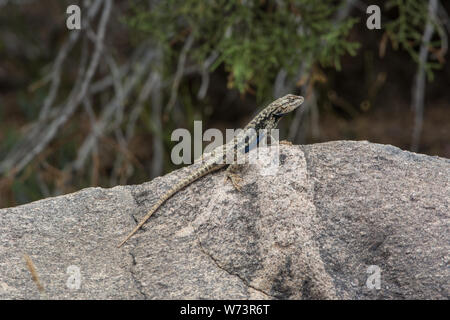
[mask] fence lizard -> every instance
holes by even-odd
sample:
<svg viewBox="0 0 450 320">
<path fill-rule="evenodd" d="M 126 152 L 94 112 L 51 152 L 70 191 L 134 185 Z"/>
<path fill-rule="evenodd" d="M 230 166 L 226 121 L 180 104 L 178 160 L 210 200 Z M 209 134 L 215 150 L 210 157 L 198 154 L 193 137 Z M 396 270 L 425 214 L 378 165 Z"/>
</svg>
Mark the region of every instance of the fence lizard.
<svg viewBox="0 0 450 320">
<path fill-rule="evenodd" d="M 230 179 L 235 188 L 240 190 L 239 180 L 241 179 L 234 173 L 240 164 L 227 162 L 231 157 L 234 159 L 236 155 L 247 153 L 256 146 L 261 139 L 264 132 L 268 132 L 276 127 L 281 117 L 297 108 L 304 101 L 303 97 L 289 94 L 274 101 L 270 104 L 248 123 L 246 127 L 229 142 L 216 148 L 212 152 L 201 157 L 202 163 L 200 167 L 193 170 L 188 176 L 177 183 L 160 198 L 151 208 L 138 224 L 117 247 L 120 247 L 139 230 L 142 226 L 150 217 L 163 203 L 180 190 L 209 173 L 217 170 L 225 166 L 228 166 L 225 176 L 225 180 Z"/>
</svg>

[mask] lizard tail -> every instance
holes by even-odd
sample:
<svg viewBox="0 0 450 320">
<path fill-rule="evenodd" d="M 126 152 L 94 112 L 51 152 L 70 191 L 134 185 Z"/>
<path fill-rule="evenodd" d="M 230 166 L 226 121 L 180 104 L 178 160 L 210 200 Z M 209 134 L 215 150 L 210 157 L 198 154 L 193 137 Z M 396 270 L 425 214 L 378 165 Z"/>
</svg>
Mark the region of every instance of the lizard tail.
<svg viewBox="0 0 450 320">
<path fill-rule="evenodd" d="M 124 240 L 120 242 L 117 246 L 119 248 L 138 231 L 142 226 L 162 204 L 174 194 L 189 184 L 193 182 L 189 180 L 191 179 L 187 179 L 180 182 L 170 190 L 161 197 L 152 207 L 147 213 L 133 230 L 128 234 Z"/>
<path fill-rule="evenodd" d="M 164 198 L 160 199 L 148 212 L 146 215 L 139 223 L 127 236 L 124 240 L 120 242 L 117 246 L 119 248 L 129 239 L 139 230 L 142 226 L 151 216 L 162 204 L 163 202 L 169 198 L 164 197 Z"/>
<path fill-rule="evenodd" d="M 127 236 L 124 240 L 120 242 L 117 246 L 119 248 L 139 230 L 142 226 L 161 205 L 173 195 L 185 187 L 198 179 L 206 174 L 210 172 L 218 169 L 223 166 L 217 165 L 212 166 L 207 166 L 198 171 L 195 175 L 189 177 L 181 181 L 163 195 L 152 207 L 144 217 L 139 223 Z"/>
</svg>

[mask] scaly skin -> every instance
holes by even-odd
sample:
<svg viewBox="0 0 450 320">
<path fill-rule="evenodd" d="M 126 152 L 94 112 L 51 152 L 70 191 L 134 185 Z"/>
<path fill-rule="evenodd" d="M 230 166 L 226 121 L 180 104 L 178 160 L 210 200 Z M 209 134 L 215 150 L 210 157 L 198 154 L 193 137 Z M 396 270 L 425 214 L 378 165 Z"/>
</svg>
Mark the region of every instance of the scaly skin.
<svg viewBox="0 0 450 320">
<path fill-rule="evenodd" d="M 152 207 L 135 228 L 129 233 L 125 239 L 118 244 L 119 248 L 139 230 L 142 226 L 161 205 L 176 193 L 190 184 L 209 173 L 220 169 L 228 165 L 226 177 L 230 179 L 236 189 L 240 190 L 239 181 L 241 179 L 234 174 L 239 164 L 227 164 L 227 159 L 234 158 L 235 155 L 249 152 L 252 148 L 256 147 L 258 142 L 262 137 L 258 135 L 263 128 L 267 132 L 276 127 L 281 117 L 295 109 L 303 103 L 304 97 L 289 94 L 276 100 L 270 104 L 263 110 L 237 135 L 228 143 L 218 147 L 203 160 L 201 166 L 195 169 L 184 179 L 180 181 L 163 195 Z"/>
</svg>

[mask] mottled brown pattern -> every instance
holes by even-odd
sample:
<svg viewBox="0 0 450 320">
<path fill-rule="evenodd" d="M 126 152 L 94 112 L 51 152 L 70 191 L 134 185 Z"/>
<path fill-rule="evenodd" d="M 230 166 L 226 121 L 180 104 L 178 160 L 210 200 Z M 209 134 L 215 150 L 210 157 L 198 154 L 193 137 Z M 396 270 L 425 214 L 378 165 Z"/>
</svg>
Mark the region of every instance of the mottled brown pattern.
<svg viewBox="0 0 450 320">
<path fill-rule="evenodd" d="M 140 222 L 118 246 L 120 247 L 139 230 L 142 226 L 161 205 L 173 195 L 185 187 L 207 174 L 228 165 L 225 160 L 229 158 L 230 155 L 234 157 L 236 153 L 242 153 L 257 140 L 258 136 L 257 132 L 262 129 L 269 130 L 274 129 L 282 116 L 294 110 L 304 102 L 304 97 L 289 94 L 276 100 L 270 104 L 253 119 L 233 140 L 226 144 L 217 148 L 208 156 L 207 155 L 200 168 L 196 168 L 184 179 L 180 181 L 172 188 L 163 195 L 152 207 Z M 233 164 L 228 167 L 227 174 L 234 186 L 239 190 L 238 177 L 233 173 L 239 164 Z"/>
</svg>

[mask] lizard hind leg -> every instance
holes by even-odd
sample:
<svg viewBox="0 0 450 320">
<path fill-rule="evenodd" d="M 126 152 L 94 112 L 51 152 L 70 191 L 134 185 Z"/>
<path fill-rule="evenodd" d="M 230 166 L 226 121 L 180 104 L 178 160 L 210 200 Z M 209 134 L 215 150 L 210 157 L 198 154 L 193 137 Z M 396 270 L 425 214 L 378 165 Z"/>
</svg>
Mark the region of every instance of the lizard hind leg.
<svg viewBox="0 0 450 320">
<path fill-rule="evenodd" d="M 285 140 L 283 140 L 279 142 L 279 144 L 284 145 L 292 146 L 293 145 L 292 142 Z"/>
<path fill-rule="evenodd" d="M 240 166 L 235 164 L 230 164 L 226 170 L 225 175 L 225 184 L 230 178 L 231 183 L 232 183 L 236 190 L 241 191 L 241 184 L 243 180 L 242 179 L 236 172 L 237 172 Z"/>
</svg>

